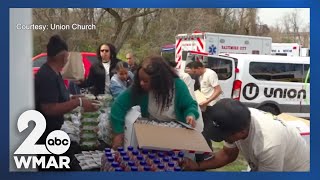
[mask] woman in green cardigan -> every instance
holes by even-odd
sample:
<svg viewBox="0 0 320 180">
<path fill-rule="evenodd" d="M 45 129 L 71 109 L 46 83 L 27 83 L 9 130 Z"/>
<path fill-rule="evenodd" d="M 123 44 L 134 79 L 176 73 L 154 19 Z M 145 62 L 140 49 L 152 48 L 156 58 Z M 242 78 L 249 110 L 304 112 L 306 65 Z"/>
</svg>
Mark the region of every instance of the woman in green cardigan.
<svg viewBox="0 0 320 180">
<path fill-rule="evenodd" d="M 115 134 L 113 141 L 113 148 L 115 148 L 123 145 L 125 116 L 132 106 L 140 105 L 142 117 L 145 117 L 162 121 L 171 121 L 176 120 L 187 123 L 194 127 L 196 124 L 196 120 L 199 116 L 198 107 L 197 102 L 192 98 L 186 85 L 178 76 L 173 68 L 160 56 L 152 56 L 147 58 L 146 58 L 138 69 L 134 79 L 133 85 L 118 96 L 112 106 L 110 117 L 112 124 L 113 131 Z"/>
</svg>

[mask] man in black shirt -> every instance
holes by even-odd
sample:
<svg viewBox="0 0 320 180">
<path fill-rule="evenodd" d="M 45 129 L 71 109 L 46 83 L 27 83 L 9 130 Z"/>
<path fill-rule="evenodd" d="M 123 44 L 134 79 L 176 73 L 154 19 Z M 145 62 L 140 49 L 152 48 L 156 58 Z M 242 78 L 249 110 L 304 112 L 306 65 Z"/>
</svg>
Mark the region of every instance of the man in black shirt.
<svg viewBox="0 0 320 180">
<path fill-rule="evenodd" d="M 68 59 L 68 49 L 67 44 L 57 35 L 53 35 L 50 39 L 47 45 L 47 62 L 40 68 L 38 72 L 35 76 L 35 94 L 36 110 L 42 113 L 46 120 L 46 130 L 40 138 L 37 143 L 40 144 L 46 144 L 46 138 L 52 131 L 60 129 L 64 121 L 63 115 L 68 112 L 79 106 L 83 107 L 84 111 L 95 111 L 99 108 L 94 105 L 91 101 L 82 97 L 69 98 L 69 93 L 64 83 L 60 72 L 66 63 Z"/>
</svg>

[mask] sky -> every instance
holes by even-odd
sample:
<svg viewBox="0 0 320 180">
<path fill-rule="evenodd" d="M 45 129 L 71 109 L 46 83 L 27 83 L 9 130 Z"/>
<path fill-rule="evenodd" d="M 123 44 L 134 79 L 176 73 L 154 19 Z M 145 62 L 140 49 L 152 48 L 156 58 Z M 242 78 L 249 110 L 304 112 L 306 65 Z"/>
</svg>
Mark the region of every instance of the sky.
<svg viewBox="0 0 320 180">
<path fill-rule="evenodd" d="M 274 26 L 278 23 L 277 22 L 281 23 L 281 20 L 288 12 L 289 14 L 296 10 L 293 8 L 259 8 L 258 13 L 260 20 L 263 24 L 267 24 L 269 26 Z M 310 9 L 308 8 L 296 8 L 298 10 L 299 17 L 300 19 L 299 20 L 301 23 L 301 27 L 305 27 L 310 21 Z"/>
</svg>

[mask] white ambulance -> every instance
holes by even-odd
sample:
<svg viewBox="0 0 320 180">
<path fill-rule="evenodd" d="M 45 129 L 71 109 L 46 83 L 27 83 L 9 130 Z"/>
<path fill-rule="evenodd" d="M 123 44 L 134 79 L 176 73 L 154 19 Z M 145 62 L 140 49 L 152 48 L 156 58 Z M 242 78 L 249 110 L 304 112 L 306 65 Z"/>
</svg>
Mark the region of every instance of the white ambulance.
<svg viewBox="0 0 320 180">
<path fill-rule="evenodd" d="M 249 106 L 270 112 L 276 115 L 285 112 L 299 117 L 310 118 L 310 83 L 309 81 L 310 57 L 289 57 L 283 56 L 261 55 L 237 54 L 226 54 L 217 56 L 194 52 L 190 51 L 187 56 L 186 60 L 182 60 L 184 64 L 199 59 L 203 59 L 202 61 L 206 67 L 215 71 L 218 76 L 220 85 L 223 91 L 222 98 L 233 98 L 239 100 Z"/>
<path fill-rule="evenodd" d="M 301 46 L 297 43 L 272 43 L 272 48 L 271 53 L 272 55 L 289 56 L 301 56 L 300 52 L 301 50 Z M 308 55 L 303 55 L 306 56 Z"/>
<path fill-rule="evenodd" d="M 226 34 L 203 32 L 196 32 L 189 34 L 179 34 L 176 36 L 175 51 L 175 59 L 177 63 L 177 67 L 181 66 L 182 55 L 183 57 L 189 51 L 194 51 L 204 53 L 211 55 L 217 55 L 221 53 L 251 54 L 262 54 L 266 55 L 271 54 L 271 48 L 272 38 L 268 37 L 250 36 L 240 35 Z"/>
</svg>

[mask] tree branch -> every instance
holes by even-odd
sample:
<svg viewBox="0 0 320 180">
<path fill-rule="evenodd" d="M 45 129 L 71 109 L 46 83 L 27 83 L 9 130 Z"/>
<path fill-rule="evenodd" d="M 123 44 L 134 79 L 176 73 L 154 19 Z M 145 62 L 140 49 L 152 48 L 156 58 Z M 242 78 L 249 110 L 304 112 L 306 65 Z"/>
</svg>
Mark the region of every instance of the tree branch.
<svg viewBox="0 0 320 180">
<path fill-rule="evenodd" d="M 105 10 L 115 18 L 117 22 L 121 22 L 122 20 L 120 16 L 114 9 L 110 8 L 102 8 Z"/>
<path fill-rule="evenodd" d="M 154 9 L 156 10 L 150 10 L 146 11 L 136 14 L 132 15 L 128 17 L 124 20 L 123 19 L 123 23 L 124 23 L 138 17 L 144 16 L 155 12 L 159 11 L 159 9 Z"/>
</svg>

